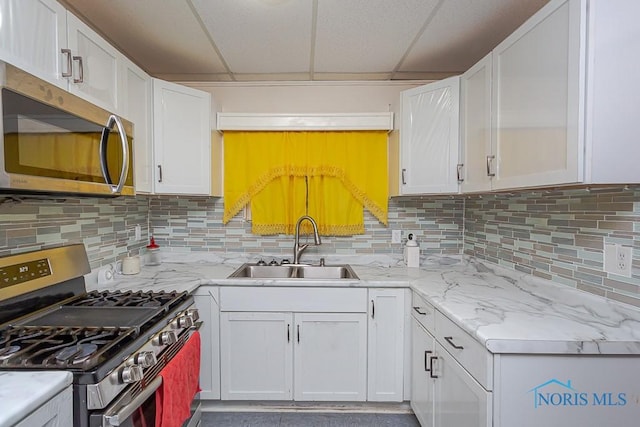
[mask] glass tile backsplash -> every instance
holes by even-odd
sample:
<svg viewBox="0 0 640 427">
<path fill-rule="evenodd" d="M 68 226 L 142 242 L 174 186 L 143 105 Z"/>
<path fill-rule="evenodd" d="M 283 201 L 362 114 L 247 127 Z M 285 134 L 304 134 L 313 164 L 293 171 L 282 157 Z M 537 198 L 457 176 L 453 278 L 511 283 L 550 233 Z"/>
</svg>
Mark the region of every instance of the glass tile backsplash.
<svg viewBox="0 0 640 427">
<path fill-rule="evenodd" d="M 416 233 L 423 254 L 467 254 L 599 295 L 640 306 L 640 189 L 620 189 L 579 189 L 447 197 L 416 197 L 391 200 L 389 206 L 389 227 L 385 227 L 365 211 L 365 234 L 351 237 L 325 237 L 316 254 L 380 254 L 401 256 L 403 246 L 391 243 L 391 230 Z M 218 198 L 177 196 L 144 196 L 112 198 L 12 198 L 0 196 L 0 256 L 64 244 L 85 243 L 92 268 L 111 263 L 126 256 L 143 253 L 149 233 L 153 233 L 161 247 L 176 251 L 244 252 L 250 254 L 271 254 L 286 258 L 292 252 L 292 236 L 255 236 L 250 233 L 250 224 L 238 216 L 222 227 L 223 200 Z M 608 242 L 633 247 L 632 278 L 603 272 L 603 248 Z M 142 240 L 135 241 L 135 225 L 141 226 Z"/>
</svg>

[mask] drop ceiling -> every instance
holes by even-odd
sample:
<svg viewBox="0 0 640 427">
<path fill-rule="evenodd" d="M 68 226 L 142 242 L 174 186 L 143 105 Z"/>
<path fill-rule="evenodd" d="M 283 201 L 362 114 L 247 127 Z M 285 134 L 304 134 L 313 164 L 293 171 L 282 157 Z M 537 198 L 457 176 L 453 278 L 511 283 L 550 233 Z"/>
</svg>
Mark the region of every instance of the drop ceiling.
<svg viewBox="0 0 640 427">
<path fill-rule="evenodd" d="M 529 17 L 542 7 L 549 0 L 90 0 L 61 0 L 66 6 L 147 72 L 155 77 L 177 81 L 378 80 L 431 80 L 462 73 L 491 50 Z"/>
</svg>

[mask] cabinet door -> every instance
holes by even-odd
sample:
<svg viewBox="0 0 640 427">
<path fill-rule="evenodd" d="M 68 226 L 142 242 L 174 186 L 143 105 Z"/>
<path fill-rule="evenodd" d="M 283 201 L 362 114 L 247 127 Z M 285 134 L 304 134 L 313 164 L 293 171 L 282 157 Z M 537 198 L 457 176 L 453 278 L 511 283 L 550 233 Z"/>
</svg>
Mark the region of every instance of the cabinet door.
<svg viewBox="0 0 640 427">
<path fill-rule="evenodd" d="M 366 389 L 367 315 L 363 313 L 301 313 L 295 315 L 295 356 L 294 360 L 295 400 L 302 401 L 366 401 Z"/>
<path fill-rule="evenodd" d="M 0 60 L 10 63 L 30 73 L 62 88 L 67 90 L 67 79 L 62 77 L 62 72 L 67 70 L 66 56 L 60 51 L 67 47 L 66 19 L 66 10 L 54 0 L 0 0 Z"/>
<path fill-rule="evenodd" d="M 220 316 L 221 399 L 226 400 L 292 400 L 292 365 L 293 315 L 289 313 L 266 313 L 222 312 Z"/>
<path fill-rule="evenodd" d="M 14 427 L 65 427 L 73 425 L 73 410 L 72 387 L 70 384 L 69 386 L 42 405 L 21 421 L 14 425 Z"/>
<path fill-rule="evenodd" d="M 117 50 L 71 13 L 67 13 L 68 44 L 73 56 L 73 76 L 69 82 L 69 91 L 109 111 L 116 112 L 119 106 L 118 99 L 118 62 L 119 54 Z"/>
<path fill-rule="evenodd" d="M 201 399 L 220 399 L 220 360 L 219 321 L 218 288 L 210 286 L 200 286 L 194 294 L 195 305 L 199 312 L 200 319 L 203 323 L 200 329 L 201 343 L 200 394 Z"/>
<path fill-rule="evenodd" d="M 553 0 L 493 50 L 493 100 L 494 116 L 493 150 L 497 161 L 494 189 L 574 183 L 583 180 L 583 126 L 584 76 L 585 38 L 584 34 L 586 3 L 579 0 Z"/>
<path fill-rule="evenodd" d="M 156 193 L 173 194 L 189 194 L 210 195 L 211 160 L 211 133 L 210 121 L 211 99 L 209 93 L 156 79 L 153 79 L 153 125 L 154 133 L 155 187 Z"/>
<path fill-rule="evenodd" d="M 435 345 L 435 338 L 430 334 L 421 326 L 417 320 L 412 317 L 411 322 L 412 337 L 411 398 L 411 407 L 419 421 L 422 427 L 434 427 L 434 379 L 430 376 L 431 362 L 430 357 L 434 357 Z"/>
<path fill-rule="evenodd" d="M 372 401 L 394 401 L 399 402 L 403 401 L 404 349 L 404 314 L 405 289 L 369 289 L 368 346 L 368 381 L 367 400 Z"/>
<path fill-rule="evenodd" d="M 494 160 L 491 151 L 491 88 L 492 56 L 491 52 L 461 76 L 461 88 L 460 127 L 462 178 L 461 188 L 462 192 L 487 191 L 491 189 L 491 167 Z"/>
<path fill-rule="evenodd" d="M 435 354 L 437 358 L 431 365 L 435 378 L 434 426 L 439 427 L 447 427 L 451 426 L 462 427 L 492 427 L 492 395 L 481 386 L 440 344 L 436 343 Z"/>
<path fill-rule="evenodd" d="M 402 121 L 400 133 L 401 145 L 401 195 L 453 192 L 458 192 L 457 170 L 459 139 L 459 77 L 453 77 L 402 92 Z"/>
<path fill-rule="evenodd" d="M 122 106 L 121 113 L 134 124 L 134 167 L 135 189 L 137 193 L 152 193 L 153 162 L 152 153 L 153 148 L 151 135 L 152 95 L 152 81 L 150 76 L 126 58 L 121 57 L 121 70 L 119 74 L 121 78 L 121 94 Z"/>
</svg>

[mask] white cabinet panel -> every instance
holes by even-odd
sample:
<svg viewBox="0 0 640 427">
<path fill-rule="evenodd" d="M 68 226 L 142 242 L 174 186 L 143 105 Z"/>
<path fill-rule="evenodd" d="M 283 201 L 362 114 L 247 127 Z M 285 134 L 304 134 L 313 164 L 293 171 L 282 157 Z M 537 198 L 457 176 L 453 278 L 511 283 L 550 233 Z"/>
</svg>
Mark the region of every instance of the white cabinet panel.
<svg viewBox="0 0 640 427">
<path fill-rule="evenodd" d="M 411 325 L 412 335 L 412 340 L 411 351 L 412 355 L 411 394 L 411 407 L 419 421 L 422 427 L 433 427 L 434 423 L 434 383 L 430 373 L 430 368 L 431 362 L 429 358 L 433 356 L 435 349 L 435 340 L 419 323 L 416 319 L 412 317 Z"/>
<path fill-rule="evenodd" d="M 211 286 L 200 286 L 194 294 L 195 305 L 199 312 L 200 319 L 203 323 L 200 329 L 201 343 L 200 394 L 201 399 L 220 399 L 220 339 L 219 335 L 220 331 L 219 322 L 218 288 Z"/>
<path fill-rule="evenodd" d="M 67 19 L 66 10 L 54 0 L 0 0 L 0 60 L 10 63 L 22 69 L 62 88 L 67 89 L 67 79 L 62 77 L 62 72 L 67 70 L 66 58 L 61 50 L 67 47 Z"/>
<path fill-rule="evenodd" d="M 372 401 L 393 401 L 400 402 L 404 400 L 403 391 L 405 335 L 405 289 L 369 289 L 368 345 L 368 383 L 367 400 Z"/>
<path fill-rule="evenodd" d="M 402 92 L 402 122 L 400 132 L 401 165 L 400 190 L 401 195 L 458 192 L 457 170 L 459 141 L 459 77 L 451 77 L 440 81 Z"/>
<path fill-rule="evenodd" d="M 486 390 L 437 342 L 435 353 L 437 357 L 431 365 L 435 379 L 434 425 L 438 427 L 454 426 L 459 427 L 492 427 L 492 394 Z"/>
<path fill-rule="evenodd" d="M 575 0 L 553 0 L 493 50 L 493 100 L 493 150 L 497 161 L 493 189 L 499 189 L 581 182 L 583 171 L 582 107 L 584 98 L 584 42 L 586 3 Z"/>
<path fill-rule="evenodd" d="M 221 381 L 221 398 L 227 400 L 289 400 L 293 397 L 292 393 L 293 375 L 292 366 L 293 350 L 292 339 L 293 315 L 289 313 L 249 313 L 223 312 L 220 319 Z"/>
<path fill-rule="evenodd" d="M 73 425 L 73 413 L 72 386 L 70 385 L 21 421 L 17 423 L 14 427 L 67 427 Z"/>
<path fill-rule="evenodd" d="M 210 122 L 211 98 L 209 93 L 165 81 L 153 79 L 153 122 L 155 174 L 155 191 L 160 194 L 190 194 L 209 195 L 211 184 L 211 127 Z"/>
<path fill-rule="evenodd" d="M 120 85 L 122 105 L 121 114 L 134 124 L 134 167 L 135 189 L 137 193 L 152 193 L 153 160 L 152 122 L 152 78 L 126 58 L 121 57 L 120 73 L 121 81 Z"/>
<path fill-rule="evenodd" d="M 297 313 L 295 317 L 296 335 L 294 366 L 295 386 L 295 400 L 302 401 L 366 401 L 366 356 L 367 349 L 366 338 L 366 314 L 344 313 Z"/>
<path fill-rule="evenodd" d="M 461 188 L 463 192 L 486 191 L 491 190 L 491 170 L 494 157 L 491 146 L 491 120 L 492 54 L 490 53 L 461 76 L 460 115 L 460 127 L 462 178 Z"/>
<path fill-rule="evenodd" d="M 67 13 L 68 44 L 73 56 L 73 77 L 69 83 L 69 91 L 106 109 L 113 112 L 118 111 L 119 103 L 118 97 L 119 89 L 118 68 L 119 52 L 96 33 L 71 13 Z"/>
</svg>

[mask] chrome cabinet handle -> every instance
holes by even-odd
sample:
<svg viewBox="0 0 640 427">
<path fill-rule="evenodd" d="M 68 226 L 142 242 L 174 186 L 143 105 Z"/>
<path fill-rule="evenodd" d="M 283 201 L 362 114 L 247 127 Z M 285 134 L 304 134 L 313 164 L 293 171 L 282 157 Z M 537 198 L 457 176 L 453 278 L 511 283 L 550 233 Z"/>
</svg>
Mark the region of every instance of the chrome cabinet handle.
<svg viewBox="0 0 640 427">
<path fill-rule="evenodd" d="M 160 184 L 163 180 L 162 171 L 162 166 L 160 165 L 158 165 L 158 181 Z"/>
<path fill-rule="evenodd" d="M 438 376 L 434 374 L 434 370 L 433 363 L 439 358 L 436 356 L 433 356 L 429 357 L 429 369 L 430 377 L 433 378 L 438 378 Z"/>
<path fill-rule="evenodd" d="M 127 136 L 123 125 L 119 117 L 111 114 L 103 130 L 99 148 L 100 152 L 100 162 L 103 176 L 107 184 L 110 184 L 112 194 L 117 194 L 121 192 L 125 184 L 127 174 L 129 165 L 129 150 Z M 120 174 L 118 183 L 115 185 L 113 184 L 108 170 L 106 149 L 109 135 L 115 124 L 119 134 L 122 148 L 122 168 Z"/>
<path fill-rule="evenodd" d="M 371 300 L 372 312 L 371 316 L 373 320 L 375 317 L 375 307 L 374 300 Z"/>
<path fill-rule="evenodd" d="M 406 169 L 402 169 L 401 174 L 402 180 L 402 184 L 405 185 L 406 185 L 406 179 L 405 175 L 406 173 Z"/>
<path fill-rule="evenodd" d="M 72 54 L 70 49 L 61 49 L 61 53 L 66 56 L 67 71 L 65 72 L 63 71 L 61 75 L 63 77 L 71 77 L 73 73 L 72 72 Z"/>
<path fill-rule="evenodd" d="M 460 184 L 461 183 L 465 180 L 462 177 L 462 172 L 463 164 L 458 164 L 457 167 L 457 180 Z"/>
<path fill-rule="evenodd" d="M 287 324 L 287 342 L 290 342 L 290 324 Z"/>
<path fill-rule="evenodd" d="M 83 83 L 84 79 L 83 78 L 83 60 L 81 56 L 73 56 L 72 58 L 73 60 L 78 62 L 79 66 L 79 78 L 74 78 L 73 81 L 75 83 Z"/>
<path fill-rule="evenodd" d="M 460 350 L 464 349 L 464 347 L 462 346 L 456 345 L 453 341 L 453 337 L 449 336 L 448 337 L 444 337 L 444 338 L 447 342 L 449 344 L 454 348 Z"/>
<path fill-rule="evenodd" d="M 300 325 L 297 325 L 297 342 L 300 343 Z"/>
<path fill-rule="evenodd" d="M 413 308 L 418 314 L 423 315 L 427 315 L 427 313 L 425 312 L 420 311 L 420 307 L 416 306 L 413 307 Z"/>
<path fill-rule="evenodd" d="M 495 172 L 492 172 L 493 167 L 492 169 L 493 160 L 495 159 L 495 155 L 489 155 L 486 157 L 487 175 L 487 176 L 491 177 L 495 176 Z"/>
<path fill-rule="evenodd" d="M 433 351 L 426 350 L 424 353 L 424 370 L 427 372 L 431 372 L 431 367 L 429 366 L 428 365 L 429 356 L 432 352 Z"/>
</svg>

